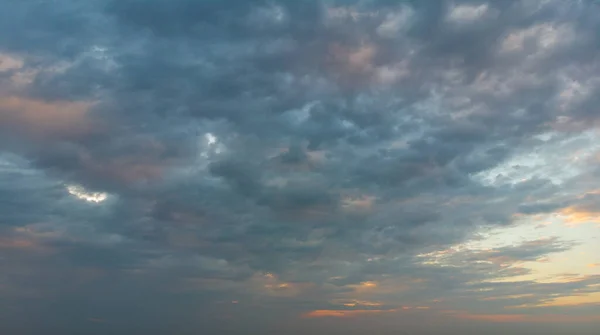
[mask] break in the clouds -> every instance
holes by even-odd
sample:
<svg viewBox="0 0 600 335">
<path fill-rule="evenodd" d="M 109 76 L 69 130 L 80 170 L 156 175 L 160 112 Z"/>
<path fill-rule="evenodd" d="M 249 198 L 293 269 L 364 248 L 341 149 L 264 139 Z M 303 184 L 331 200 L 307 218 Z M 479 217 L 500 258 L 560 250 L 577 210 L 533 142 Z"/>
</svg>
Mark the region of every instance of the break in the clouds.
<svg viewBox="0 0 600 335">
<path fill-rule="evenodd" d="M 396 334 L 499 333 L 592 334 L 600 324 L 600 168 L 600 110 L 600 3 L 589 0 L 416 1 L 222 0 L 2 0 L 0 16 L 0 331 L 9 334 L 75 333 L 96 334 Z"/>
</svg>

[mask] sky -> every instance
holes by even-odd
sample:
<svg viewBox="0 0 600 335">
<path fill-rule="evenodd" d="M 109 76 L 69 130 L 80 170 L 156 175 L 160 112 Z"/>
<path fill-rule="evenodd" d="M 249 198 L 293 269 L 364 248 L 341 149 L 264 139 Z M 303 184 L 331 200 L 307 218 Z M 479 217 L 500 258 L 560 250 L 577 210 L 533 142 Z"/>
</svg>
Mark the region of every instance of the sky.
<svg viewBox="0 0 600 335">
<path fill-rule="evenodd" d="M 600 2 L 591 0 L 456 0 L 452 1 L 328 0 L 0 0 L 0 334 L 218 334 L 363 335 L 514 334 L 593 335 L 600 329 L 600 16 Z"/>
</svg>

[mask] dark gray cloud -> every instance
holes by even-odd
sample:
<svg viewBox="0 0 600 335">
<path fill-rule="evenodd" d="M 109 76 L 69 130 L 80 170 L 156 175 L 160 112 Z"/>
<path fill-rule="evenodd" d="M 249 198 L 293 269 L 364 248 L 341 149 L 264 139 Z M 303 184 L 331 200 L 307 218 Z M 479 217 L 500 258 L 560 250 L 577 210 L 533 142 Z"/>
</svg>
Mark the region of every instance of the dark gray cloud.
<svg viewBox="0 0 600 335">
<path fill-rule="evenodd" d="M 573 221 L 573 213 L 597 214 L 597 171 L 577 161 L 595 162 L 598 50 L 599 5 L 591 1 L 326 1 L 258 0 L 246 1 L 186 0 L 6 1 L 0 20 L 0 80 L 0 267 L 0 331 L 37 334 L 43 329 L 60 332 L 193 333 L 299 332 L 315 326 L 320 333 L 331 333 L 331 324 L 295 325 L 299 316 L 314 310 L 400 310 L 428 305 L 428 317 L 478 311 L 501 315 L 505 306 L 531 305 L 594 290 L 597 277 L 550 284 L 517 278 L 535 275 L 535 271 L 518 265 L 572 249 L 581 243 L 567 238 L 525 239 L 511 246 L 457 251 L 451 247 L 478 240 L 482 231 L 515 227 L 520 219 L 559 213 Z M 412 322 L 415 332 L 437 331 Z M 509 284 L 489 281 L 512 278 L 520 281 Z M 534 315 L 539 309 L 528 306 L 523 314 Z M 449 256 L 441 256 L 440 250 L 454 250 Z"/>
</svg>

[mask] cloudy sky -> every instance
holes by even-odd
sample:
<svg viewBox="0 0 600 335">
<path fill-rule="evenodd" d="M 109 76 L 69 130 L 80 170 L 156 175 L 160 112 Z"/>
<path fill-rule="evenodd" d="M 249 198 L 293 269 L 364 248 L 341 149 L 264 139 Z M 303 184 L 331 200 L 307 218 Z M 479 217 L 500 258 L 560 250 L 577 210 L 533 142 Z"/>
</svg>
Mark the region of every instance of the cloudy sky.
<svg viewBox="0 0 600 335">
<path fill-rule="evenodd" d="M 596 334 L 600 321 L 600 2 L 591 0 L 428 0 L 0 0 L 0 323 L 2 334 L 318 334 L 557 334 Z"/>
</svg>

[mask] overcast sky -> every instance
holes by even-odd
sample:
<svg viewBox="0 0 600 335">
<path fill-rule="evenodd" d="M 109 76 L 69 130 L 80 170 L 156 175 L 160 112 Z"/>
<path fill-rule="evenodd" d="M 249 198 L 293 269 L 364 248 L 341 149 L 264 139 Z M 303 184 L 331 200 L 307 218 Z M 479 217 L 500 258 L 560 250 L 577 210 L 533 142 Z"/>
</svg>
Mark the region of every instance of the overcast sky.
<svg viewBox="0 0 600 335">
<path fill-rule="evenodd" d="M 205 334 L 328 335 L 399 334 L 422 335 L 455 334 L 598 334 L 600 319 L 600 2 L 591 0 L 412 0 L 0 0 L 0 334 Z"/>
</svg>

